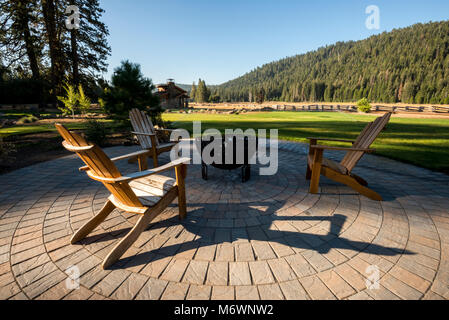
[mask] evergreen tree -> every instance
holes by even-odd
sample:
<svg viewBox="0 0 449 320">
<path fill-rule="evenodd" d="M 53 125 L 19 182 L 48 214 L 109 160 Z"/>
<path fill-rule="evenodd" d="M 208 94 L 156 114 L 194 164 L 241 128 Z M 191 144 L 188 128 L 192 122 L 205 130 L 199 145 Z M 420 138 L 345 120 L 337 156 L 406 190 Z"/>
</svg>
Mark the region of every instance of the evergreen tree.
<svg viewBox="0 0 449 320">
<path fill-rule="evenodd" d="M 193 81 L 190 93 L 190 97 L 194 100 L 195 100 L 196 92 L 197 88 L 196 87 L 195 81 L 194 83 Z"/>
</svg>

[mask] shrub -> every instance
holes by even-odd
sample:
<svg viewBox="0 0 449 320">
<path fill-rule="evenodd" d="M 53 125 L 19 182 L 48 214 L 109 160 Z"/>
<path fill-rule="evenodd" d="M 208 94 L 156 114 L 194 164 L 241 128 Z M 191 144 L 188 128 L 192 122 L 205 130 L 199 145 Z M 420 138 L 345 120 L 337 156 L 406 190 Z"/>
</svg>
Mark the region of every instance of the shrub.
<svg viewBox="0 0 449 320">
<path fill-rule="evenodd" d="M 91 106 L 91 100 L 85 95 L 84 90 L 81 84 L 78 87 L 78 104 L 81 111 L 81 112 L 85 114 L 86 113 L 90 110 Z"/>
<path fill-rule="evenodd" d="M 100 146 L 104 146 L 107 138 L 107 130 L 105 125 L 101 122 L 95 120 L 92 120 L 88 121 L 85 133 L 87 140 L 92 142 Z"/>
<path fill-rule="evenodd" d="M 0 137 L 0 162 L 5 163 L 3 162 L 8 162 L 12 160 L 13 160 L 13 157 L 10 155 L 12 154 L 16 151 L 14 145 L 10 143 L 4 141 L 3 138 Z"/>
<path fill-rule="evenodd" d="M 65 106 L 59 108 L 63 113 L 65 115 L 71 114 L 74 119 L 75 112 L 77 107 L 78 107 L 79 95 L 76 91 L 76 89 L 72 85 L 67 82 L 65 82 L 63 86 L 63 87 L 66 92 L 66 96 L 57 96 L 58 100 L 62 102 Z"/>
<path fill-rule="evenodd" d="M 128 61 L 124 61 L 114 72 L 112 78 L 111 85 L 105 88 L 103 96 L 101 97 L 100 104 L 104 106 L 104 110 L 108 113 L 117 117 L 123 118 L 127 118 L 131 109 L 135 108 L 146 111 L 151 118 L 154 124 L 159 123 L 162 110 L 159 105 L 159 99 L 153 93 L 155 87 L 150 79 L 144 77 L 141 71 L 140 65 L 132 63 Z"/>
<path fill-rule="evenodd" d="M 21 125 L 31 123 L 37 122 L 39 120 L 36 116 L 32 115 L 28 116 L 26 116 L 19 119 L 16 123 L 16 124 Z"/>
<path fill-rule="evenodd" d="M 359 111 L 362 112 L 366 113 L 370 112 L 372 107 L 371 106 L 367 98 L 363 98 L 357 102 L 357 106 Z"/>
</svg>

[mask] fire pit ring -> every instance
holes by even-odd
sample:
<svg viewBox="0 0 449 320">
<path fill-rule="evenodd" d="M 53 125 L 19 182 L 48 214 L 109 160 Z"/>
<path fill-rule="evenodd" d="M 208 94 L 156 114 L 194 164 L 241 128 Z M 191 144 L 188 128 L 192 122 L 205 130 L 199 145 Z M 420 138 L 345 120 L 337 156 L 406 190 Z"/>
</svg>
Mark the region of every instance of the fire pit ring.
<svg viewBox="0 0 449 320">
<path fill-rule="evenodd" d="M 198 147 L 201 152 L 202 164 L 202 177 L 204 180 L 208 180 L 208 164 L 220 170 L 235 170 L 241 168 L 242 170 L 242 182 L 244 183 L 251 179 L 251 159 L 256 155 L 258 147 L 258 138 L 238 135 L 229 135 L 224 137 L 220 136 L 208 136 L 195 139 Z M 203 157 L 205 149 L 214 142 L 220 143 L 220 147 L 216 150 L 214 147 L 210 153 L 211 158 L 215 156 L 215 152 L 219 150 L 221 161 L 218 163 L 214 161 L 211 163 L 206 163 Z M 242 158 L 238 151 L 242 152 L 242 150 L 237 150 L 239 147 L 243 149 L 243 161 L 238 161 Z M 232 159 L 227 159 L 226 155 L 232 150 Z"/>
</svg>

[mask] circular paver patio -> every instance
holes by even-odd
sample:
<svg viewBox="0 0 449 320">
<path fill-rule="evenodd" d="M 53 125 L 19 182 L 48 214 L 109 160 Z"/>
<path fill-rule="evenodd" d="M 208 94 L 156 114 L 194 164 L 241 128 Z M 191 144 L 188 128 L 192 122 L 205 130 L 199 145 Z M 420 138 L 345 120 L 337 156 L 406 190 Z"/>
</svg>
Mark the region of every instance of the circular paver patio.
<svg viewBox="0 0 449 320">
<path fill-rule="evenodd" d="M 104 187 L 76 170 L 82 164 L 75 155 L 22 169 L 0 177 L 0 299 L 316 299 L 449 299 L 449 176 L 375 156 L 366 156 L 354 172 L 370 181 L 372 188 L 382 194 L 384 202 L 375 202 L 361 196 L 344 186 L 322 178 L 320 194 L 308 194 L 308 184 L 305 180 L 306 145 L 280 141 L 279 150 L 279 172 L 274 176 L 258 176 L 258 167 L 253 167 L 252 180 L 241 184 L 239 171 L 231 172 L 209 169 L 209 181 L 202 181 L 200 166 L 190 165 L 187 180 L 188 218 L 180 223 L 175 202 L 158 218 L 111 270 L 103 271 L 99 265 L 115 243 L 129 231 L 138 217 L 116 211 L 93 233 L 80 244 L 70 245 L 69 240 L 74 231 L 99 210 L 109 195 Z M 106 150 L 111 156 L 134 152 L 137 147 L 121 147 Z M 137 166 L 124 162 L 118 164 L 123 173 L 137 171 Z M 79 272 L 79 284 L 69 280 Z M 329 157 L 339 159 L 342 154 L 330 152 Z M 166 155 L 161 157 L 162 164 L 170 161 Z M 377 286 L 374 280 L 378 272 L 380 280 Z"/>
</svg>

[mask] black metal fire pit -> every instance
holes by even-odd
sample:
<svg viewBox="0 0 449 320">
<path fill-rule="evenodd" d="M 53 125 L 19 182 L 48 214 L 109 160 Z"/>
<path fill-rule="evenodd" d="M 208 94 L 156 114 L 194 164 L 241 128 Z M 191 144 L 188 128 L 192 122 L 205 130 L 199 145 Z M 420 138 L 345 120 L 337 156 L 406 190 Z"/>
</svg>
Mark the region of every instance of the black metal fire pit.
<svg viewBox="0 0 449 320">
<path fill-rule="evenodd" d="M 197 145 L 201 151 L 202 163 L 202 177 L 204 180 L 208 180 L 208 164 L 218 169 L 231 171 L 241 168 L 242 176 L 242 182 L 247 182 L 251 177 L 251 166 L 250 161 L 257 152 L 258 145 L 258 141 L 257 137 L 251 137 L 245 136 L 234 135 L 222 137 L 213 136 L 198 138 L 197 141 Z M 214 142 L 217 142 L 217 147 L 219 144 L 222 148 L 214 148 L 210 153 L 211 158 L 215 158 L 215 152 L 219 153 L 220 162 L 214 162 L 207 164 L 206 163 L 203 158 L 203 153 L 206 147 Z M 232 157 L 228 154 L 232 152 Z M 239 153 L 243 152 L 243 156 L 244 157 Z"/>
</svg>

